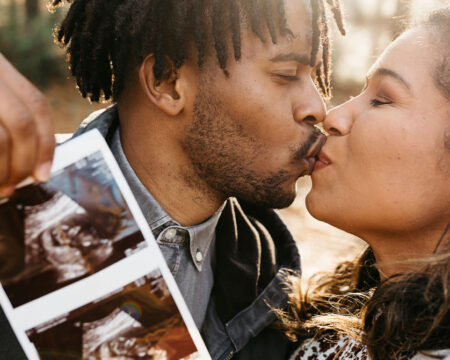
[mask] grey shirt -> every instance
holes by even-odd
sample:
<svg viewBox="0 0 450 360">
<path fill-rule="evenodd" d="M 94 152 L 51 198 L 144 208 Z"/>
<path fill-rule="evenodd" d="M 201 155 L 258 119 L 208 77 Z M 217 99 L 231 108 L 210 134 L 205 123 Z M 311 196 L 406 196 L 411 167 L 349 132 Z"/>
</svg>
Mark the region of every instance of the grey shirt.
<svg viewBox="0 0 450 360">
<path fill-rule="evenodd" d="M 184 227 L 170 217 L 158 203 L 139 179 L 126 158 L 121 145 L 119 129 L 118 127 L 113 137 L 111 145 L 111 150 L 129 185 L 155 237 L 170 269 L 190 310 L 197 327 L 201 328 L 204 320 L 214 281 L 215 235 L 215 229 L 224 206 L 219 209 L 214 215 L 204 222 L 194 226 Z"/>
</svg>

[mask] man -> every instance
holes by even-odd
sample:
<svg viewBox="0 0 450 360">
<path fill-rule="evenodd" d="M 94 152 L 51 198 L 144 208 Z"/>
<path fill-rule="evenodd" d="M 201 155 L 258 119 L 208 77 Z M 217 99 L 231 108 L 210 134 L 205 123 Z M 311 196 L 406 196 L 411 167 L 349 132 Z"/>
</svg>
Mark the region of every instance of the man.
<svg viewBox="0 0 450 360">
<path fill-rule="evenodd" d="M 293 239 L 272 208 L 286 207 L 295 199 L 297 178 L 309 174 L 324 138 L 313 126 L 324 119 L 325 108 L 314 79 L 324 95 L 329 93 L 329 49 L 324 4 L 322 0 L 303 1 L 285 0 L 235 0 L 227 1 L 169 0 L 137 1 L 74 0 L 59 31 L 58 39 L 68 47 L 71 69 L 83 96 L 95 101 L 112 97 L 116 105 L 89 118 L 75 135 L 96 128 L 103 134 L 135 195 L 214 359 L 237 358 L 247 359 L 282 358 L 286 355 L 286 341 L 280 333 L 269 326 L 275 318 L 269 307 L 282 307 L 287 298 L 281 286 L 286 269 L 299 270 L 299 258 Z M 11 184 L 20 177 L 12 170 L 3 192 L 12 192 Z M 338 20 L 339 8 L 337 1 L 327 0 Z M 14 160 L 19 146 L 9 145 Z M 55 7 L 62 0 L 54 0 Z"/>
</svg>

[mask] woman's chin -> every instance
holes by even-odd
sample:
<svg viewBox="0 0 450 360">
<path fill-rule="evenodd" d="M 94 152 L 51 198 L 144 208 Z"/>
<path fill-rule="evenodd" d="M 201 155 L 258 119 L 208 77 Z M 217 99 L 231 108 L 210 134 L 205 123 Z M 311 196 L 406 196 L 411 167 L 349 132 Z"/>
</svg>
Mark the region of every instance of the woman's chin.
<svg viewBox="0 0 450 360">
<path fill-rule="evenodd" d="M 311 216 L 318 220 L 348 232 L 347 225 L 347 216 L 343 217 L 346 213 L 342 207 L 343 206 L 337 206 L 336 199 L 331 197 L 332 194 L 321 191 L 318 191 L 313 188 L 307 195 L 305 200 L 305 204 L 307 209 Z"/>
<path fill-rule="evenodd" d="M 307 209 L 311 216 L 318 220 L 322 221 L 326 221 L 327 216 L 327 205 L 324 198 L 319 195 L 313 188 L 307 195 L 305 200 L 305 204 Z"/>
</svg>

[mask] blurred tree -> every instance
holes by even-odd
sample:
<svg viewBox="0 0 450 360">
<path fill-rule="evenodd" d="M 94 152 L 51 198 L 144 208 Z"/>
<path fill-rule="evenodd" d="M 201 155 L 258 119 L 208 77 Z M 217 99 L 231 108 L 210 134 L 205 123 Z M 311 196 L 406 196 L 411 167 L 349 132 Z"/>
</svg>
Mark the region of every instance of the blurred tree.
<svg viewBox="0 0 450 360">
<path fill-rule="evenodd" d="M 25 3 L 25 10 L 27 22 L 33 19 L 39 15 L 39 5 L 38 0 L 26 0 Z"/>
<path fill-rule="evenodd" d="M 0 22 L 0 51 L 28 78 L 42 88 L 46 87 L 52 81 L 60 79 L 64 79 L 65 69 L 64 54 L 52 41 L 53 35 L 53 29 L 56 23 L 58 23 L 61 14 L 50 14 L 46 12 L 41 12 L 37 0 L 27 0 L 24 2 L 18 2 L 15 0 L 10 0 L 7 2 L 0 2 L 0 13 L 9 15 L 2 18 L 2 22 Z"/>
<path fill-rule="evenodd" d="M 339 36 L 335 36 L 335 49 L 333 58 L 334 70 L 334 91 L 333 104 L 341 103 L 359 92 L 364 82 L 365 74 L 372 63 L 381 52 L 403 29 L 405 21 L 409 19 L 410 15 L 409 7 L 414 0 L 342 0 L 346 16 L 347 37 L 343 38 Z"/>
</svg>

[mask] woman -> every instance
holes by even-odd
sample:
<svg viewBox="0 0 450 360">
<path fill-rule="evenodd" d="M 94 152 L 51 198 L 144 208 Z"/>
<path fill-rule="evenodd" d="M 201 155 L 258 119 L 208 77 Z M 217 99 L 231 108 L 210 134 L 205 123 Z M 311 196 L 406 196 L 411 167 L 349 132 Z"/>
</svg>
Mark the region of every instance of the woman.
<svg viewBox="0 0 450 360">
<path fill-rule="evenodd" d="M 295 280 L 292 296 L 293 312 L 282 316 L 290 336 L 305 339 L 291 359 L 402 359 L 421 358 L 420 351 L 439 350 L 450 356 L 450 322 L 450 162 L 450 7 L 434 12 L 427 21 L 407 31 L 390 45 L 369 71 L 366 85 L 359 96 L 330 111 L 323 126 L 330 135 L 318 158 L 312 177 L 312 189 L 306 200 L 307 208 L 313 216 L 364 239 L 370 247 L 358 262 L 341 264 L 332 275 L 322 276 L 305 295 L 299 291 L 299 279 Z"/>
</svg>

